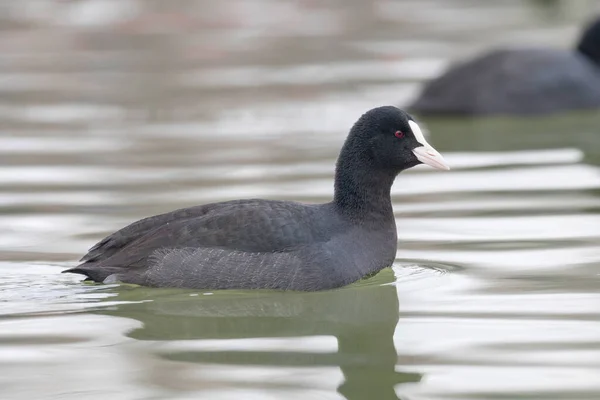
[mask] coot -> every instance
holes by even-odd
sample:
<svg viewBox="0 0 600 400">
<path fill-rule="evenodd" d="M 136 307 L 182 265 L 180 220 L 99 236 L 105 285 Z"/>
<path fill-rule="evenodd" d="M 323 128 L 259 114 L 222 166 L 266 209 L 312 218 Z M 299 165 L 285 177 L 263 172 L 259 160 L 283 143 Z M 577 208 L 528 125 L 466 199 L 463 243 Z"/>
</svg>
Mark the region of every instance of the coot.
<svg viewBox="0 0 600 400">
<path fill-rule="evenodd" d="M 596 19 L 585 29 L 575 50 L 542 49 L 536 48 L 527 49 L 497 50 L 452 67 L 446 72 L 426 85 L 419 96 L 407 109 L 421 115 L 448 114 L 465 115 L 519 114 L 524 115 L 538 115 L 570 110 L 579 110 L 600 108 L 600 19 Z"/>
<path fill-rule="evenodd" d="M 350 130 L 336 163 L 334 195 L 331 202 L 323 204 L 303 204 L 295 202 L 254 199 L 229 201 L 186 208 L 140 220 L 108 236 L 92 247 L 82 259 L 83 263 L 65 271 L 85 275 L 88 280 L 108 283 L 121 282 L 153 287 L 173 287 L 207 289 L 269 289 L 314 291 L 344 286 L 392 265 L 396 254 L 397 236 L 390 195 L 390 189 L 398 173 L 421 163 L 440 169 L 449 169 L 442 156 L 428 144 L 415 120 L 403 110 L 390 106 L 383 106 L 364 113 Z"/>
</svg>

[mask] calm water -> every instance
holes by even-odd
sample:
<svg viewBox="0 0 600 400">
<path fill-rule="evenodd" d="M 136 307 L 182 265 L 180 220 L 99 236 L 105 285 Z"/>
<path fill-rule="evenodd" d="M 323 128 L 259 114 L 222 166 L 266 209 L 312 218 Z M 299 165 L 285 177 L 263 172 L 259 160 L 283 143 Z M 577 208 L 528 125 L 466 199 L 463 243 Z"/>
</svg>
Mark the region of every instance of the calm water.
<svg viewBox="0 0 600 400">
<path fill-rule="evenodd" d="M 259 197 L 321 202 L 331 198 L 334 159 L 349 127 L 365 109 L 384 104 L 405 104 L 422 82 L 440 72 L 450 60 L 498 43 L 570 44 L 590 2 L 556 2 L 557 8 L 541 8 L 543 2 L 505 1 L 502 6 L 470 1 L 337 1 L 324 8 L 311 1 L 237 1 L 233 2 L 103 0 L 3 2 L 0 16 L 0 399 L 467 399 L 600 399 L 600 115 L 583 113 L 528 120 L 425 120 L 434 144 L 454 167 L 449 173 L 420 167 L 400 175 L 392 191 L 400 239 L 395 267 L 350 287 L 324 293 L 209 292 L 82 284 L 79 277 L 59 274 L 105 235 L 141 217 L 199 203 L 246 197 Z"/>
</svg>

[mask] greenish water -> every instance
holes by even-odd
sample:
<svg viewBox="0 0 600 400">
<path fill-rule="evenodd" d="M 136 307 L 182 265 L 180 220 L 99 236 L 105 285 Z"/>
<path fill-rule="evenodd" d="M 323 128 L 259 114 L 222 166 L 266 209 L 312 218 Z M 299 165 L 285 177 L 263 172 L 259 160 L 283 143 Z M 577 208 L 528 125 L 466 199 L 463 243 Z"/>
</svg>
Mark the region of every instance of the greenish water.
<svg viewBox="0 0 600 400">
<path fill-rule="evenodd" d="M 596 400 L 600 394 L 600 115 L 586 112 L 531 119 L 516 118 L 424 120 L 433 142 L 454 168 L 448 173 L 419 167 L 402 174 L 392 190 L 400 241 L 394 267 L 344 289 L 317 293 L 165 290 L 129 286 L 83 284 L 78 276 L 59 274 L 99 239 L 138 218 L 190 205 L 236 198 L 257 197 L 322 202 L 331 198 L 334 161 L 348 128 L 363 111 L 376 105 L 405 103 L 424 80 L 438 73 L 448 60 L 497 43 L 527 42 L 568 46 L 585 11 L 567 7 L 571 2 L 505 2 L 495 5 L 464 1 L 352 2 L 323 6 L 309 2 L 241 2 L 226 6 L 207 1 L 38 2 L 27 9 L 7 3 L 0 24 L 7 39 L 0 40 L 0 362 L 0 399 L 428 399 L 543 399 Z M 564 7 L 541 10 L 542 4 Z"/>
</svg>

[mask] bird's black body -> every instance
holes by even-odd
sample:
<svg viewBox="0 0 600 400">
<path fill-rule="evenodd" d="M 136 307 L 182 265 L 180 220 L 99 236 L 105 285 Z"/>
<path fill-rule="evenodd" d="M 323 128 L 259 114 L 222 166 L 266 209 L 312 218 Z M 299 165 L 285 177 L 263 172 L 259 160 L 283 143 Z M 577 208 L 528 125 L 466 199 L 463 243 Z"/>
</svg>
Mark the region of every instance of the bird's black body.
<svg viewBox="0 0 600 400">
<path fill-rule="evenodd" d="M 410 116 L 395 107 L 381 107 L 365 113 L 352 129 L 340 154 L 336 170 L 334 199 L 330 203 L 312 205 L 293 202 L 256 199 L 239 200 L 196 206 L 142 219 L 110 235 L 91 248 L 82 259 L 83 264 L 66 271 L 83 274 L 96 282 L 122 282 L 159 287 L 180 287 L 210 289 L 244 289 L 319 290 L 339 287 L 353 282 L 391 265 L 395 257 L 397 242 L 396 226 L 390 199 L 390 190 L 397 173 L 420 163 L 413 150 L 422 146 L 411 129 Z M 393 134 L 399 131 L 407 133 L 401 140 Z"/>
<path fill-rule="evenodd" d="M 365 224 L 359 229 L 336 212 L 334 204 L 314 205 L 256 199 L 233 201 L 189 208 L 147 218 L 131 225 L 101 241 L 83 259 L 84 263 L 72 272 L 81 271 L 96 281 L 103 281 L 114 273 L 113 280 L 150 286 L 191 287 L 218 289 L 243 288 L 265 288 L 291 290 L 311 290 L 331 288 L 344 285 L 391 265 L 396 253 L 396 231 L 392 213 L 381 216 L 380 225 L 372 226 L 372 233 Z M 364 242 L 365 234 L 377 241 Z"/>
<path fill-rule="evenodd" d="M 504 114 L 523 115 L 545 114 L 564 111 L 594 109 L 600 108 L 600 19 L 590 25 L 583 34 L 575 51 L 531 48 L 492 51 L 465 62 L 453 66 L 447 71 L 427 84 L 409 109 L 419 114 L 480 115 Z"/>
</svg>

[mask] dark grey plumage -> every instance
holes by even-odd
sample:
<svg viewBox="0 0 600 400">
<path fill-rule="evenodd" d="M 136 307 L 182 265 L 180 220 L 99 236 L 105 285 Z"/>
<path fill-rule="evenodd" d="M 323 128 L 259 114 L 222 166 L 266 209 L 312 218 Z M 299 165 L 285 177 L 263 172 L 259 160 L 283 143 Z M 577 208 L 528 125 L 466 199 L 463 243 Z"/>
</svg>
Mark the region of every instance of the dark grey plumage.
<svg viewBox="0 0 600 400">
<path fill-rule="evenodd" d="M 588 26 L 579 41 L 576 51 L 530 48 L 530 49 L 496 50 L 454 66 L 437 78 L 427 84 L 409 109 L 422 115 L 429 114 L 480 115 L 505 114 L 527 115 L 552 113 L 560 111 L 594 109 L 600 108 L 600 18 Z"/>
<path fill-rule="evenodd" d="M 83 263 L 64 272 L 80 273 L 97 282 L 122 282 L 159 287 L 182 287 L 208 289 L 259 288 L 290 290 L 322 290 L 346 285 L 391 265 L 395 257 L 397 236 L 390 196 L 391 185 L 399 171 L 421 163 L 414 149 L 423 149 L 425 144 L 418 141 L 409 115 L 394 107 L 380 107 L 365 113 L 353 127 L 339 156 L 336 170 L 334 199 L 331 203 L 309 205 L 294 202 L 254 199 L 208 204 L 174 211 L 140 220 L 110 235 L 91 248 L 82 259 Z M 395 136 L 399 130 L 403 132 L 401 139 Z M 436 151 L 429 147 L 432 155 Z"/>
</svg>

